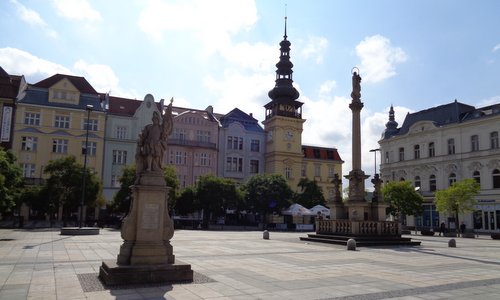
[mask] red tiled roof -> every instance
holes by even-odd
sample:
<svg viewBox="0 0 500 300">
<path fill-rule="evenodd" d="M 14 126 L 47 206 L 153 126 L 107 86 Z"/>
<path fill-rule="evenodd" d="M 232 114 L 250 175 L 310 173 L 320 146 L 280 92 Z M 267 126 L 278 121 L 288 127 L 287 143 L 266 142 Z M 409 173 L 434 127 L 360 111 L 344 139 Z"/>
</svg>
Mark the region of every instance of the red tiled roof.
<svg viewBox="0 0 500 300">
<path fill-rule="evenodd" d="M 109 96 L 109 102 L 108 111 L 110 114 L 126 116 L 133 116 L 138 108 L 143 102 L 143 100 L 139 100 L 117 97 L 113 96 Z M 155 102 L 157 109 L 161 111 L 160 102 Z"/>
<path fill-rule="evenodd" d="M 61 74 L 57 74 L 38 82 L 32 86 L 43 88 L 49 88 L 58 82 L 65 78 L 66 78 L 82 93 L 93 94 L 97 94 L 97 92 L 84 77 L 80 77 L 76 76 Z"/>
<path fill-rule="evenodd" d="M 336 148 L 328 148 L 302 145 L 302 151 L 304 155 L 304 158 L 323 160 L 329 160 L 342 161 L 342 160 Z"/>
</svg>

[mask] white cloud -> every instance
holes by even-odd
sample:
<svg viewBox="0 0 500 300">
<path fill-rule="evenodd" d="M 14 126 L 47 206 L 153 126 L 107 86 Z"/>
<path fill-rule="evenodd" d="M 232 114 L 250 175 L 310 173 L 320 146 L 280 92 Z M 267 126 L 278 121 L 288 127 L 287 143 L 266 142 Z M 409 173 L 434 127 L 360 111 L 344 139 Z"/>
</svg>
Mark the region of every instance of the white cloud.
<svg viewBox="0 0 500 300">
<path fill-rule="evenodd" d="M 227 113 L 233 109 L 238 108 L 247 113 L 253 113 L 254 117 L 259 120 L 264 120 L 264 110 L 263 105 L 270 101 L 267 95 L 268 91 L 274 87 L 272 85 L 274 78 L 273 74 L 264 75 L 256 73 L 248 75 L 243 74 L 238 71 L 226 69 L 222 79 L 216 79 L 209 75 L 204 80 L 204 85 L 216 95 L 217 100 L 213 105 L 215 111 L 221 113 Z"/>
<path fill-rule="evenodd" d="M 400 47 L 392 47 L 390 40 L 380 35 L 374 35 L 376 36 L 367 37 L 356 46 L 356 54 L 361 60 L 360 72 L 363 78 L 364 82 L 370 82 L 375 83 L 384 80 L 393 76 L 396 74 L 395 65 L 407 61 L 407 54 Z"/>
<path fill-rule="evenodd" d="M 72 74 L 72 72 L 67 68 L 61 65 L 42 59 L 22 50 L 14 48 L 7 47 L 5 48 L 0 48 L 0 65 L 8 72 L 14 74 L 21 74 L 27 76 L 37 76 L 41 75 L 46 76 L 51 76 L 57 73 Z"/>
<path fill-rule="evenodd" d="M 320 87 L 319 94 L 321 96 L 330 94 L 337 86 L 337 84 L 335 80 L 327 80 L 329 81 L 325 81 Z"/>
<path fill-rule="evenodd" d="M 493 97 L 486 99 L 480 101 L 476 106 L 478 108 L 491 105 L 498 104 L 500 103 L 500 96 L 493 96 Z"/>
<path fill-rule="evenodd" d="M 278 58 L 279 52 L 276 46 L 272 46 L 261 42 L 254 44 L 250 44 L 245 42 L 234 45 L 230 44 L 225 48 L 220 50 L 221 56 L 229 62 L 237 66 L 252 70 L 253 71 L 268 73 L 272 73 L 274 65 Z"/>
<path fill-rule="evenodd" d="M 23 5 L 16 0 L 10 0 L 11 3 L 16 7 L 17 13 L 22 20 L 27 23 L 36 27 L 40 27 L 44 31 L 46 35 L 52 38 L 57 38 L 57 33 L 55 30 L 51 29 L 49 25 L 45 22 L 37 12 Z"/>
<path fill-rule="evenodd" d="M 313 58 L 317 64 L 319 64 L 323 62 L 323 57 L 328 47 L 328 41 L 326 38 L 322 37 L 310 37 L 306 43 L 302 47 L 301 55 L 306 59 Z"/>
<path fill-rule="evenodd" d="M 497 44 L 496 47 L 495 45 L 492 51 L 492 52 L 496 52 L 496 51 L 500 50 L 500 44 Z"/>
<path fill-rule="evenodd" d="M 101 16 L 99 12 L 93 8 L 86 0 L 53 0 L 54 5 L 58 14 L 63 17 L 68 19 L 80 21 L 96 21 L 101 20 Z"/>
<path fill-rule="evenodd" d="M 230 40 L 230 35 L 249 28 L 254 25 L 257 20 L 257 10 L 254 1 L 250 0 L 237 1 L 229 0 L 215 0 L 211 1 L 199 0 L 194 0 L 178 2 L 169 2 L 162 0 L 153 0 L 148 2 L 146 6 L 140 14 L 138 22 L 139 28 L 156 40 L 162 40 L 164 35 L 170 31 L 184 31 L 187 33 L 194 33 L 204 44 L 204 50 L 211 53 L 226 46 Z"/>
</svg>

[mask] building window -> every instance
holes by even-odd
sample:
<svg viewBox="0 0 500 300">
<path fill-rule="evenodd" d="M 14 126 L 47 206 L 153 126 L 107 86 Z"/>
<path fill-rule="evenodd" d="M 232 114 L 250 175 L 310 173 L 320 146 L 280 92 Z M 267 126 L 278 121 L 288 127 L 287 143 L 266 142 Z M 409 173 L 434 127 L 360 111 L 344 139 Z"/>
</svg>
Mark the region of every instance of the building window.
<svg viewBox="0 0 500 300">
<path fill-rule="evenodd" d="M 250 173 L 259 173 L 259 160 L 250 160 Z"/>
<path fill-rule="evenodd" d="M 500 171 L 498 169 L 494 169 L 492 173 L 493 179 L 493 188 L 500 188 Z"/>
<path fill-rule="evenodd" d="M 480 184 L 481 183 L 480 176 L 480 172 L 478 171 L 474 171 L 473 174 L 473 176 L 472 176 L 475 181 Z"/>
<path fill-rule="evenodd" d="M 242 137 L 232 136 L 228 136 L 227 143 L 227 149 L 238 150 L 243 150 L 243 139 Z"/>
<path fill-rule="evenodd" d="M 428 156 L 430 157 L 434 157 L 435 155 L 435 146 L 434 142 L 430 142 L 428 146 Z"/>
<path fill-rule="evenodd" d="M 385 163 L 389 163 L 390 162 L 389 159 L 389 153 L 387 150 L 385 153 Z"/>
<path fill-rule="evenodd" d="M 251 142 L 251 151 L 254 152 L 260 152 L 260 140 L 252 139 Z"/>
<path fill-rule="evenodd" d="M 210 131 L 197 130 L 196 132 L 197 134 L 197 141 L 202 142 L 210 143 Z"/>
<path fill-rule="evenodd" d="M 414 159 L 420 159 L 420 146 L 418 145 L 414 145 Z"/>
<path fill-rule="evenodd" d="M 478 135 L 472 135 L 471 138 L 471 151 L 478 151 L 479 149 L 479 139 Z"/>
<path fill-rule="evenodd" d="M 290 167 L 285 167 L 285 178 L 287 179 L 291 179 L 292 177 L 292 168 Z"/>
<path fill-rule="evenodd" d="M 226 164 L 226 171 L 235 172 L 242 172 L 243 170 L 243 160 L 242 158 L 234 157 L 227 157 Z"/>
<path fill-rule="evenodd" d="M 399 149 L 399 161 L 404 161 L 404 148 L 402 147 L 400 148 Z"/>
<path fill-rule="evenodd" d="M 328 169 L 328 177 L 329 177 L 333 178 L 335 173 L 334 171 L 334 167 L 333 166 L 329 166 Z"/>
<path fill-rule="evenodd" d="M 185 165 L 187 161 L 187 152 L 177 151 L 175 153 L 175 164 L 180 165 Z"/>
<path fill-rule="evenodd" d="M 429 180 L 429 187 L 430 191 L 436 191 L 436 176 L 434 175 L 430 175 Z"/>
<path fill-rule="evenodd" d="M 210 166 L 210 158 L 209 154 L 205 153 L 200 153 L 200 166 Z"/>
<path fill-rule="evenodd" d="M 37 146 L 38 138 L 36 137 L 23 136 L 22 138 L 22 142 L 21 149 L 24 151 L 35 151 L 37 150 Z"/>
<path fill-rule="evenodd" d="M 315 177 L 320 177 L 321 175 L 321 165 L 316 164 L 314 167 L 315 167 Z"/>
<path fill-rule="evenodd" d="M 22 165 L 23 177 L 28 178 L 34 178 L 35 176 L 35 164 L 27 163 L 23 163 Z"/>
<path fill-rule="evenodd" d="M 56 115 L 54 121 L 54 127 L 59 128 L 64 128 L 68 129 L 70 124 L 70 120 L 69 116 L 64 116 Z"/>
<path fill-rule="evenodd" d="M 301 166 L 301 177 L 306 177 L 306 171 L 307 167 L 305 164 Z"/>
<path fill-rule="evenodd" d="M 126 164 L 127 162 L 127 151 L 121 150 L 113 150 L 113 164 Z"/>
<path fill-rule="evenodd" d="M 185 129 L 179 128 L 174 128 L 174 139 L 181 140 L 179 141 L 184 141 L 188 138 L 187 137 Z"/>
<path fill-rule="evenodd" d="M 127 127 L 121 126 L 117 126 L 115 132 L 115 138 L 120 139 L 126 139 L 127 137 Z"/>
<path fill-rule="evenodd" d="M 449 183 L 449 187 L 450 186 L 457 181 L 456 175 L 455 173 L 451 173 L 448 178 Z"/>
<path fill-rule="evenodd" d="M 116 175 L 112 175 L 111 178 L 111 187 L 113 187 L 117 188 L 121 186 L 119 178 L 121 176 Z"/>
<path fill-rule="evenodd" d="M 414 187 L 416 188 L 420 188 L 421 186 L 421 181 L 420 176 L 415 176 L 414 181 Z"/>
<path fill-rule="evenodd" d="M 52 152 L 57 153 L 67 153 L 68 149 L 68 140 L 62 139 L 54 139 L 53 141 L 53 145 Z"/>
<path fill-rule="evenodd" d="M 490 139 L 491 149 L 498 149 L 499 147 L 498 132 L 496 131 L 490 133 Z"/>
<path fill-rule="evenodd" d="M 96 119 L 85 119 L 84 122 L 83 126 L 83 130 L 87 130 L 87 127 L 89 131 L 97 131 L 98 129 L 98 120 Z"/>
<path fill-rule="evenodd" d="M 448 139 L 447 143 L 448 149 L 448 154 L 450 155 L 455 154 L 455 141 L 452 137 L 452 139 Z"/>
<path fill-rule="evenodd" d="M 26 125 L 30 125 L 39 126 L 40 124 L 40 114 L 38 113 L 31 113 L 27 112 L 26 114 L 25 112 L 24 123 Z"/>
<path fill-rule="evenodd" d="M 97 143 L 98 142 L 93 142 L 89 141 L 88 143 L 88 147 L 85 147 L 85 141 L 83 141 L 82 144 L 82 154 L 86 154 L 84 153 L 87 152 L 87 155 L 91 156 L 95 156 L 96 155 Z"/>
</svg>

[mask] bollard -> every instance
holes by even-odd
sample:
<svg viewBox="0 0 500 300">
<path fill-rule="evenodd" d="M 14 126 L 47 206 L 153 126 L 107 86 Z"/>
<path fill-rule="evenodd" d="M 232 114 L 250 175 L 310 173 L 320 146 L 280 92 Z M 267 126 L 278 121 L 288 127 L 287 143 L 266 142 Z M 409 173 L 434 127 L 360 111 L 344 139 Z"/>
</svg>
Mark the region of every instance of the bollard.
<svg viewBox="0 0 500 300">
<path fill-rule="evenodd" d="M 450 239 L 448 243 L 448 247 L 456 247 L 456 240 L 454 239 Z"/>
<path fill-rule="evenodd" d="M 263 233 L 263 239 L 264 239 L 268 240 L 269 238 L 269 233 L 266 229 Z"/>
<path fill-rule="evenodd" d="M 354 251 L 356 250 L 356 241 L 353 239 L 349 239 L 347 242 L 347 250 Z"/>
</svg>

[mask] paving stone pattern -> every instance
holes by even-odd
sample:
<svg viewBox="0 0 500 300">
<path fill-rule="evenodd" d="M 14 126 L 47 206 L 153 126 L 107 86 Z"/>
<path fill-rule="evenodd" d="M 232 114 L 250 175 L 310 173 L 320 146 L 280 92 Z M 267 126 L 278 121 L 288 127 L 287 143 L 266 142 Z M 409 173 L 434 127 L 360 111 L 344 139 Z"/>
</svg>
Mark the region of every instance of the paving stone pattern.
<svg viewBox="0 0 500 300">
<path fill-rule="evenodd" d="M 188 299 L 424 299 L 500 299 L 500 241 L 493 240 L 488 236 L 471 239 L 456 238 L 457 248 L 448 248 L 448 237 L 411 236 L 422 241 L 422 245 L 418 247 L 395 247 L 361 248 L 356 251 L 349 251 L 343 246 L 302 242 L 298 238 L 307 234 L 291 232 L 270 232 L 270 240 L 264 240 L 260 231 L 241 232 L 231 231 L 176 231 L 172 243 L 177 260 L 191 264 L 195 275 L 193 283 L 122 286 L 104 286 L 97 277 L 102 260 L 116 259 L 122 241 L 118 230 L 103 229 L 98 236 L 61 236 L 57 230 L 30 230 L 0 229 L 0 299 Z"/>
</svg>

